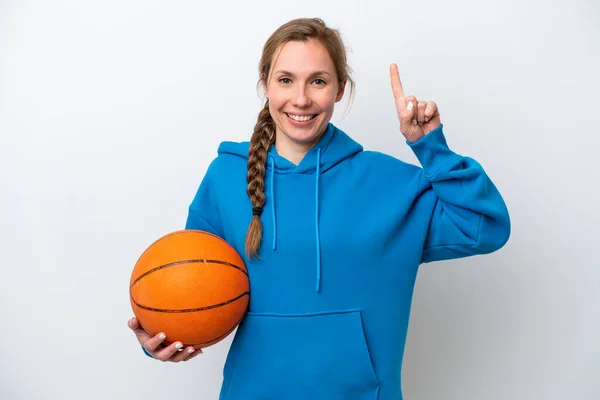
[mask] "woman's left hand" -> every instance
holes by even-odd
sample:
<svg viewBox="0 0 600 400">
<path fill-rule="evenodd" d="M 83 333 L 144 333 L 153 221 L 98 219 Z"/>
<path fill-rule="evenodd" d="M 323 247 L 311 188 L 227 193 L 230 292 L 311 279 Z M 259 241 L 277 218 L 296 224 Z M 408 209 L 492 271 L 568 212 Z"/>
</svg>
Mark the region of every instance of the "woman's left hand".
<svg viewBox="0 0 600 400">
<path fill-rule="evenodd" d="M 397 65 L 393 63 L 390 67 L 390 73 L 392 89 L 396 104 L 396 108 L 400 122 L 400 128 L 401 132 L 409 142 L 414 143 L 422 137 L 437 128 L 441 123 L 440 115 L 437 106 L 434 102 L 419 101 L 413 96 L 405 97 Z"/>
</svg>

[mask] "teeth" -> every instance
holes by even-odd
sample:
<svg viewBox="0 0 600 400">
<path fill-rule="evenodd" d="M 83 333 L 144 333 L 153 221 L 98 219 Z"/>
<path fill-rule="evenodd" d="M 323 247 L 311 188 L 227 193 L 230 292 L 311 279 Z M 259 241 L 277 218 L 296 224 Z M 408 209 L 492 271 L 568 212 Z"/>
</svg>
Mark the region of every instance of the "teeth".
<svg viewBox="0 0 600 400">
<path fill-rule="evenodd" d="M 298 116 L 290 114 L 286 114 L 291 118 L 294 119 L 294 120 L 302 122 L 307 121 L 313 118 L 313 116 Z"/>
</svg>

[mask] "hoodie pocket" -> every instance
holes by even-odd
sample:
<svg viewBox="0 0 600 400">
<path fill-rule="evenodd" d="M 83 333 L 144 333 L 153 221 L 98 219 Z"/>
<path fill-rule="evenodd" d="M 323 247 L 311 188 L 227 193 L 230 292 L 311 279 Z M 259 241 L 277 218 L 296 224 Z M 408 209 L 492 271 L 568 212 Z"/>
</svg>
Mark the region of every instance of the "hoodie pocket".
<svg viewBox="0 0 600 400">
<path fill-rule="evenodd" d="M 229 400 L 279 399 L 293 399 L 330 400 L 334 399 L 355 400 L 377 400 L 379 383 L 374 370 L 363 329 L 362 319 L 359 311 L 342 311 L 303 315 L 283 315 L 247 313 L 243 323 L 239 328 L 231 350 L 233 356 L 225 378 L 223 398 Z"/>
</svg>

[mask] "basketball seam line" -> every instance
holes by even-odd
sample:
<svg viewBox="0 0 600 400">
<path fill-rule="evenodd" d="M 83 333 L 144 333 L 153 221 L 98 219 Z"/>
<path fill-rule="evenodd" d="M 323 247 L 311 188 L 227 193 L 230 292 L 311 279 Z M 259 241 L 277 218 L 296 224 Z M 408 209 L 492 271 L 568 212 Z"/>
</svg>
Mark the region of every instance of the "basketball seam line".
<svg viewBox="0 0 600 400">
<path fill-rule="evenodd" d="M 131 295 L 131 299 L 137 307 L 150 311 L 156 312 L 171 313 L 180 313 L 193 312 L 204 311 L 223 306 L 229 304 L 238 300 L 244 296 L 249 296 L 251 292 L 247 291 L 234 298 L 228 300 L 224 302 L 204 307 L 185 309 L 162 309 L 146 306 L 139 304 Z"/>
<path fill-rule="evenodd" d="M 194 259 L 190 260 L 182 260 L 162 265 L 145 272 L 133 281 L 130 286 L 130 290 L 139 280 L 152 273 L 162 269 L 183 264 L 190 263 L 218 264 L 223 265 L 229 266 L 239 270 L 247 276 L 249 275 L 245 270 L 234 264 L 219 260 L 203 259 Z"/>
</svg>

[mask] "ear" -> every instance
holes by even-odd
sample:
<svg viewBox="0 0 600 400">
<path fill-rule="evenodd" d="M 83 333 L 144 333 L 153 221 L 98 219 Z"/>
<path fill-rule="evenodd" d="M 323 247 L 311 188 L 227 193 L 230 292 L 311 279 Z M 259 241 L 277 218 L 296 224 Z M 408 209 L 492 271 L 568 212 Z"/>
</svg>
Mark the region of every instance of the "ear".
<svg viewBox="0 0 600 400">
<path fill-rule="evenodd" d="M 265 96 L 268 98 L 268 89 L 266 83 L 266 77 L 264 73 L 262 73 L 260 77 L 261 79 L 261 85 L 262 85 Z"/>
<path fill-rule="evenodd" d="M 345 91 L 346 81 L 345 81 L 341 83 L 339 87 L 335 102 L 337 103 L 338 102 L 342 99 L 343 96 Z"/>
</svg>

